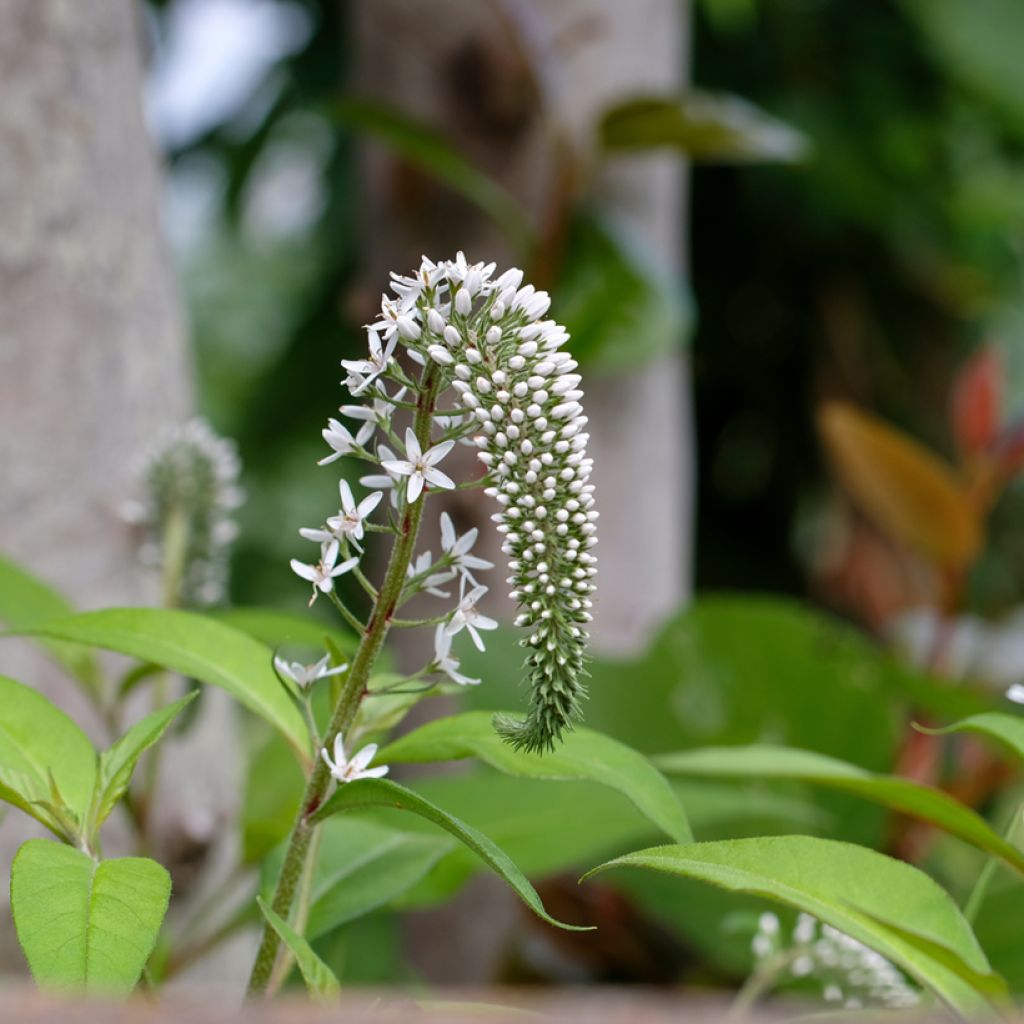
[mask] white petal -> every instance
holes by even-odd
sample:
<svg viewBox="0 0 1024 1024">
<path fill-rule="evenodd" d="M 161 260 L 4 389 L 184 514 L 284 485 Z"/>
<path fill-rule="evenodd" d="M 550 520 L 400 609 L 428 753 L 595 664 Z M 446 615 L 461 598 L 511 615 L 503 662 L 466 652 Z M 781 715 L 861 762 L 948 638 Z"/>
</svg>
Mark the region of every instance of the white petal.
<svg viewBox="0 0 1024 1024">
<path fill-rule="evenodd" d="M 455 488 L 455 484 L 452 479 L 442 472 L 432 467 L 428 466 L 425 470 L 424 476 L 426 481 L 439 488 L 448 490 Z"/>
<path fill-rule="evenodd" d="M 435 465 L 443 459 L 452 449 L 455 445 L 455 440 L 448 440 L 430 448 L 423 457 L 425 464 L 429 466 Z"/>
<path fill-rule="evenodd" d="M 424 485 L 424 477 L 422 473 L 418 472 L 412 472 L 409 478 L 407 497 L 410 503 L 415 502 L 419 497 L 422 492 Z"/>
<path fill-rule="evenodd" d="M 339 482 L 339 491 L 342 509 L 346 514 L 354 510 L 355 504 L 351 489 L 347 481 L 343 477 Z"/>
<path fill-rule="evenodd" d="M 301 562 L 296 559 L 291 559 L 290 564 L 293 571 L 302 578 L 310 582 L 315 582 L 318 576 L 317 570 L 312 566 Z"/>
<path fill-rule="evenodd" d="M 405 438 L 405 448 L 407 456 L 411 462 L 415 462 L 420 459 L 422 452 L 419 442 L 414 432 L 411 428 L 407 428 Z"/>
</svg>

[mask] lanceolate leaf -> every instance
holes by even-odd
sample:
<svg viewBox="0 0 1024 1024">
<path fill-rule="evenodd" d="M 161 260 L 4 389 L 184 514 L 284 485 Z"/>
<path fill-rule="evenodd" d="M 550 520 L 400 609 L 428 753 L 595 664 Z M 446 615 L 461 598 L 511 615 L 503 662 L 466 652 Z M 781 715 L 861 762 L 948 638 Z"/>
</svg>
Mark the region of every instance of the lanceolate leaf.
<svg viewBox="0 0 1024 1024">
<path fill-rule="evenodd" d="M 220 687 L 280 731 L 302 758 L 308 758 L 309 738 L 303 719 L 272 670 L 272 651 L 236 629 L 199 614 L 178 610 L 140 609 L 114 609 L 85 613 L 51 622 L 23 632 L 115 651 L 150 661 L 208 684 Z"/>
<path fill-rule="evenodd" d="M 197 693 L 193 692 L 179 700 L 146 716 L 130 728 L 112 747 L 101 754 L 91 814 L 90 829 L 94 831 L 104 822 L 127 789 L 136 764 L 140 756 L 159 740 L 179 712 L 195 698 Z"/>
<path fill-rule="evenodd" d="M 62 800 L 82 824 L 88 811 L 96 772 L 96 754 L 88 738 L 68 716 L 35 690 L 6 677 L 0 677 L 0 799 L 19 807 L 61 836 L 66 834 L 52 813 L 36 801 L 53 803 L 52 778 Z"/>
<path fill-rule="evenodd" d="M 691 840 L 692 834 L 683 808 L 668 782 L 648 759 L 631 748 L 602 734 L 581 727 L 568 735 L 553 752 L 537 755 L 515 750 L 494 732 L 490 715 L 485 712 L 469 712 L 433 721 L 388 745 L 378 756 L 382 763 L 429 762 L 476 757 L 504 773 L 528 778 L 596 781 L 619 791 L 671 838 L 682 841 Z"/>
<path fill-rule="evenodd" d="M 855 503 L 882 532 L 944 568 L 962 569 L 976 557 L 983 539 L 980 517 L 950 467 L 918 442 L 875 417 L 844 402 L 829 402 L 822 408 L 819 418 L 820 430 L 839 477 Z"/>
<path fill-rule="evenodd" d="M 949 896 L 928 876 L 909 865 L 860 846 L 805 836 L 781 836 L 653 848 L 626 855 L 599 867 L 592 874 L 614 867 L 639 867 L 699 880 L 725 889 L 775 900 L 805 911 L 881 953 L 934 992 L 965 1017 L 972 1017 L 990 1010 L 986 995 L 1001 996 L 1005 986 L 993 973 L 969 925 Z"/>
<path fill-rule="evenodd" d="M 67 617 L 75 610 L 62 595 L 48 585 L 12 562 L 0 557 L 0 621 L 13 629 L 32 627 L 53 619 Z M 102 674 L 91 651 L 57 642 L 46 642 L 46 648 L 93 696 L 99 694 Z"/>
<path fill-rule="evenodd" d="M 679 150 L 694 160 L 710 162 L 745 162 L 798 161 L 806 156 L 809 148 L 807 140 L 801 133 L 748 102 L 732 95 L 692 92 L 680 96 L 646 97 L 628 100 L 605 111 L 599 126 L 600 141 L 607 151 L 667 148 Z"/>
<path fill-rule="evenodd" d="M 521 244 L 529 243 L 531 233 L 528 216 L 520 205 L 506 189 L 470 163 L 455 150 L 447 140 L 432 127 L 410 119 L 399 110 L 363 99 L 350 97 L 333 102 L 328 112 L 334 119 L 379 140 L 409 162 L 448 185 L 488 215 L 515 241 Z"/>
<path fill-rule="evenodd" d="M 458 844 L 451 836 L 402 830 L 359 815 L 346 815 L 324 823 L 317 871 L 314 880 L 306 934 L 313 939 L 396 899 L 422 880 L 435 865 Z"/>
<path fill-rule="evenodd" d="M 36 982 L 44 989 L 108 996 L 126 995 L 134 988 L 153 948 L 168 904 L 171 886 L 169 874 L 155 861 L 135 857 L 97 862 L 79 850 L 45 840 L 30 840 L 21 847 L 12 865 L 11 902 L 18 937 Z"/>
<path fill-rule="evenodd" d="M 1024 759 L 1024 717 L 998 712 L 987 712 L 973 715 L 942 729 L 926 729 L 919 726 L 920 731 L 932 734 L 942 735 L 967 732 L 977 734 L 994 740 L 1013 751 L 1019 757 Z"/>
<path fill-rule="evenodd" d="M 508 883 L 533 912 L 552 925 L 569 930 L 590 930 L 559 922 L 547 914 L 538 895 L 524 875 L 502 850 L 483 834 L 451 815 L 413 791 L 397 783 L 382 779 L 362 779 L 339 786 L 333 795 L 314 817 L 314 822 L 324 820 L 337 813 L 371 807 L 387 807 L 411 812 L 432 822 L 448 832 L 475 853 Z"/>
<path fill-rule="evenodd" d="M 257 899 L 259 907 L 267 921 L 294 956 L 310 995 L 321 1001 L 333 1001 L 340 994 L 340 984 L 331 970 L 317 955 L 303 936 L 298 933 L 260 898 Z"/>
<path fill-rule="evenodd" d="M 357 643 L 354 635 L 319 622 L 309 616 L 260 607 L 235 606 L 207 612 L 209 616 L 244 633 L 272 649 L 282 645 L 296 645 L 323 649 L 325 636 L 329 636 L 339 649 L 346 652 L 352 651 Z"/>
<path fill-rule="evenodd" d="M 902 778 L 875 774 L 837 759 L 809 751 L 765 745 L 740 747 L 712 747 L 658 756 L 654 761 L 666 774 L 747 781 L 754 779 L 772 779 L 800 781 L 848 792 L 933 824 L 989 853 L 1001 858 L 1024 874 L 1024 854 L 994 831 L 984 819 L 955 799 L 939 790 Z"/>
</svg>

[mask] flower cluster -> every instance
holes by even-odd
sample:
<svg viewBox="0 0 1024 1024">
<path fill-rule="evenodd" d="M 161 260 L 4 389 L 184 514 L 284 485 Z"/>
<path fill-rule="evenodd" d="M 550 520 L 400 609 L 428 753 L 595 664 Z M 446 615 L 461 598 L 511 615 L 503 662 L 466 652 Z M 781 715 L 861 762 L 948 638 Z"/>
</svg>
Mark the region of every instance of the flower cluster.
<svg viewBox="0 0 1024 1024">
<path fill-rule="evenodd" d="M 550 304 L 547 294 L 522 283 L 523 273 L 515 268 L 495 277 L 495 264 L 469 264 L 461 252 L 454 261 L 437 263 L 425 258 L 412 276 L 392 275 L 392 295 L 382 296 L 380 317 L 368 327 L 367 358 L 342 361 L 348 390 L 367 404 L 341 406 L 341 415 L 360 424 L 354 433 L 339 419 L 331 419 L 322 435 L 331 450 L 322 465 L 347 455 L 373 463 L 376 469 L 359 480 L 374 492 L 357 503 L 345 482 L 341 484 L 342 509 L 339 515 L 302 535 L 322 546 L 317 563 L 292 562 L 293 569 L 319 592 L 333 595 L 334 579 L 358 566 L 364 521 L 388 491 L 392 510 L 391 529 L 425 495 L 457 486 L 439 465 L 459 442 L 476 446 L 486 472 L 476 483 L 499 503 L 494 518 L 509 560 L 511 596 L 520 608 L 516 624 L 526 628 L 531 695 L 526 721 L 497 720 L 497 729 L 516 746 L 535 751 L 550 749 L 579 715 L 595 562 L 596 518 L 577 362 L 563 349 L 569 335 L 556 322 L 543 318 Z M 442 550 L 436 561 L 428 551 L 410 561 L 402 602 L 420 591 L 448 598 L 444 585 L 458 579 L 458 604 L 436 629 L 433 670 L 462 685 L 477 682 L 462 675 L 451 651 L 451 638 L 464 629 L 480 651 L 485 647 L 481 633 L 498 625 L 478 608 L 488 589 L 473 574 L 492 565 L 471 554 L 477 530 L 458 537 L 448 516 L 441 516 Z M 398 430 L 393 421 L 400 411 L 420 412 L 429 407 L 430 424 Z M 410 362 L 421 366 L 417 381 L 407 374 Z M 444 395 L 451 394 L 456 404 L 442 407 Z"/>
<path fill-rule="evenodd" d="M 168 429 L 143 458 L 139 473 L 143 499 L 125 504 L 124 517 L 142 530 L 140 553 L 146 563 L 160 568 L 174 592 L 164 595 L 169 602 L 189 607 L 206 607 L 219 603 L 226 596 L 230 550 L 238 531 L 233 515 L 244 500 L 239 484 L 240 463 L 234 443 L 215 434 L 204 420 L 198 419 Z"/>
<path fill-rule="evenodd" d="M 825 1001 L 853 1009 L 871 1006 L 893 1009 L 907 1009 L 919 1005 L 920 995 L 898 968 L 884 957 L 851 937 L 805 913 L 800 913 L 787 942 L 783 937 L 780 921 L 774 913 L 760 915 L 757 931 L 752 941 L 752 949 L 759 967 L 772 963 L 787 965 L 788 972 L 795 978 L 813 977 L 821 983 Z"/>
</svg>

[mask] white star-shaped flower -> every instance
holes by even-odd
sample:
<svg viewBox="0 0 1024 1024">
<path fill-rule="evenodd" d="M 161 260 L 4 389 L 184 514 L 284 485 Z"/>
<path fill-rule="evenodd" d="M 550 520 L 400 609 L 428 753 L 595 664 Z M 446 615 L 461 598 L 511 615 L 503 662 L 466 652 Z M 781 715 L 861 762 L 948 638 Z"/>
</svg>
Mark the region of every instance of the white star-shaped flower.
<svg viewBox="0 0 1024 1024">
<path fill-rule="evenodd" d="M 470 678 L 460 673 L 460 663 L 459 659 L 451 655 L 452 636 L 446 631 L 445 623 L 440 623 L 435 632 L 435 663 L 438 670 L 444 673 L 454 682 L 460 685 L 478 685 L 482 680 Z"/>
<path fill-rule="evenodd" d="M 455 578 L 455 572 L 451 570 L 445 570 L 425 576 L 419 583 L 419 587 L 425 592 L 438 597 L 446 598 L 450 596 L 447 592 L 436 589 L 441 585 L 450 581 Z M 407 569 L 407 577 L 411 579 L 421 576 L 429 571 L 432 565 L 432 556 L 430 551 L 423 551 L 415 560 L 411 561 Z"/>
<path fill-rule="evenodd" d="M 312 583 L 313 592 L 309 605 L 313 604 L 319 592 L 328 593 L 333 589 L 334 579 L 348 572 L 358 564 L 359 558 L 352 558 L 336 565 L 339 549 L 337 540 L 332 539 L 322 544 L 320 561 L 316 565 L 305 564 L 296 559 L 290 561 L 291 569 L 302 578 Z"/>
<path fill-rule="evenodd" d="M 342 360 L 341 365 L 350 373 L 345 383 L 353 395 L 361 394 L 385 372 L 396 348 L 397 340 L 393 332 L 385 338 L 386 343 L 382 346 L 377 325 L 367 328 L 369 352 L 367 358 L 362 360 Z"/>
<path fill-rule="evenodd" d="M 373 768 L 368 767 L 378 751 L 378 744 L 370 744 L 362 748 L 350 759 L 346 758 L 343 739 L 339 733 L 334 740 L 333 760 L 325 747 L 321 749 L 321 757 L 327 765 L 333 778 L 340 783 L 346 783 L 364 778 L 379 778 L 388 774 L 390 766 L 384 765 Z"/>
<path fill-rule="evenodd" d="M 352 435 L 348 429 L 336 419 L 330 418 L 328 422 L 328 427 L 321 432 L 323 438 L 333 450 L 332 454 L 318 461 L 318 465 L 326 465 L 333 462 L 357 449 L 360 443 Z"/>
<path fill-rule="evenodd" d="M 451 519 L 447 512 L 442 512 L 440 517 L 441 545 L 452 566 L 464 574 L 475 584 L 476 580 L 472 577 L 471 569 L 486 570 L 493 568 L 493 563 L 469 554 L 479 534 L 478 528 L 472 528 L 460 537 L 457 536 Z"/>
<path fill-rule="evenodd" d="M 487 592 L 488 588 L 482 585 L 476 586 L 466 594 L 464 591 L 465 577 L 463 577 L 463 592 L 458 606 L 446 627 L 446 631 L 449 637 L 456 635 L 464 628 L 468 630 L 474 644 L 481 653 L 486 648 L 477 630 L 494 630 L 499 626 L 496 621 L 480 613 L 476 606 L 477 601 Z"/>
<path fill-rule="evenodd" d="M 364 521 L 378 505 L 384 495 L 382 491 L 373 492 L 364 498 L 357 504 L 347 481 L 343 479 L 338 483 L 341 501 L 341 514 L 327 519 L 327 525 L 336 537 L 349 536 L 354 543 L 362 540 L 364 533 Z"/>
<path fill-rule="evenodd" d="M 449 453 L 456 443 L 451 440 L 440 443 L 423 452 L 412 428 L 406 428 L 406 460 L 392 460 L 382 461 L 381 466 L 390 473 L 408 477 L 407 497 L 409 502 L 416 502 L 427 483 L 442 489 L 451 489 L 455 487 L 454 481 L 435 467 Z"/>
<path fill-rule="evenodd" d="M 297 662 L 290 662 L 278 656 L 274 657 L 273 662 L 275 667 L 280 674 L 293 682 L 301 689 L 305 689 L 318 680 L 340 674 L 348 669 L 348 663 L 334 667 L 330 667 L 330 656 L 326 655 L 314 664 L 305 664 Z"/>
<path fill-rule="evenodd" d="M 383 397 L 377 397 L 369 404 L 341 406 L 340 412 L 347 417 L 363 421 L 355 437 L 355 443 L 363 447 L 371 437 L 377 427 L 385 427 L 390 424 L 394 407 L 392 401 L 402 401 L 408 388 L 402 387 L 390 401 L 384 391 L 380 381 L 376 388 Z"/>
</svg>

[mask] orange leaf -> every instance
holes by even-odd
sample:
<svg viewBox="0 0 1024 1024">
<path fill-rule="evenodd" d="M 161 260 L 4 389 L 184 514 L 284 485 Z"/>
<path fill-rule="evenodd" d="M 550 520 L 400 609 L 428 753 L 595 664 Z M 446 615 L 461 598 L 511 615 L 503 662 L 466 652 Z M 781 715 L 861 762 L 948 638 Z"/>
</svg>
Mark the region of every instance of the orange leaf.
<svg viewBox="0 0 1024 1024">
<path fill-rule="evenodd" d="M 986 345 L 974 355 L 959 372 L 954 383 L 952 397 L 952 426 L 958 449 L 965 454 L 976 454 L 988 448 L 997 437 L 1002 416 L 1001 360 L 996 349 Z"/>
<path fill-rule="evenodd" d="M 979 515 L 949 466 L 912 438 L 846 402 L 825 402 L 819 413 L 819 428 L 839 479 L 855 503 L 880 531 L 944 569 L 963 569 L 977 556 L 983 537 Z"/>
</svg>

